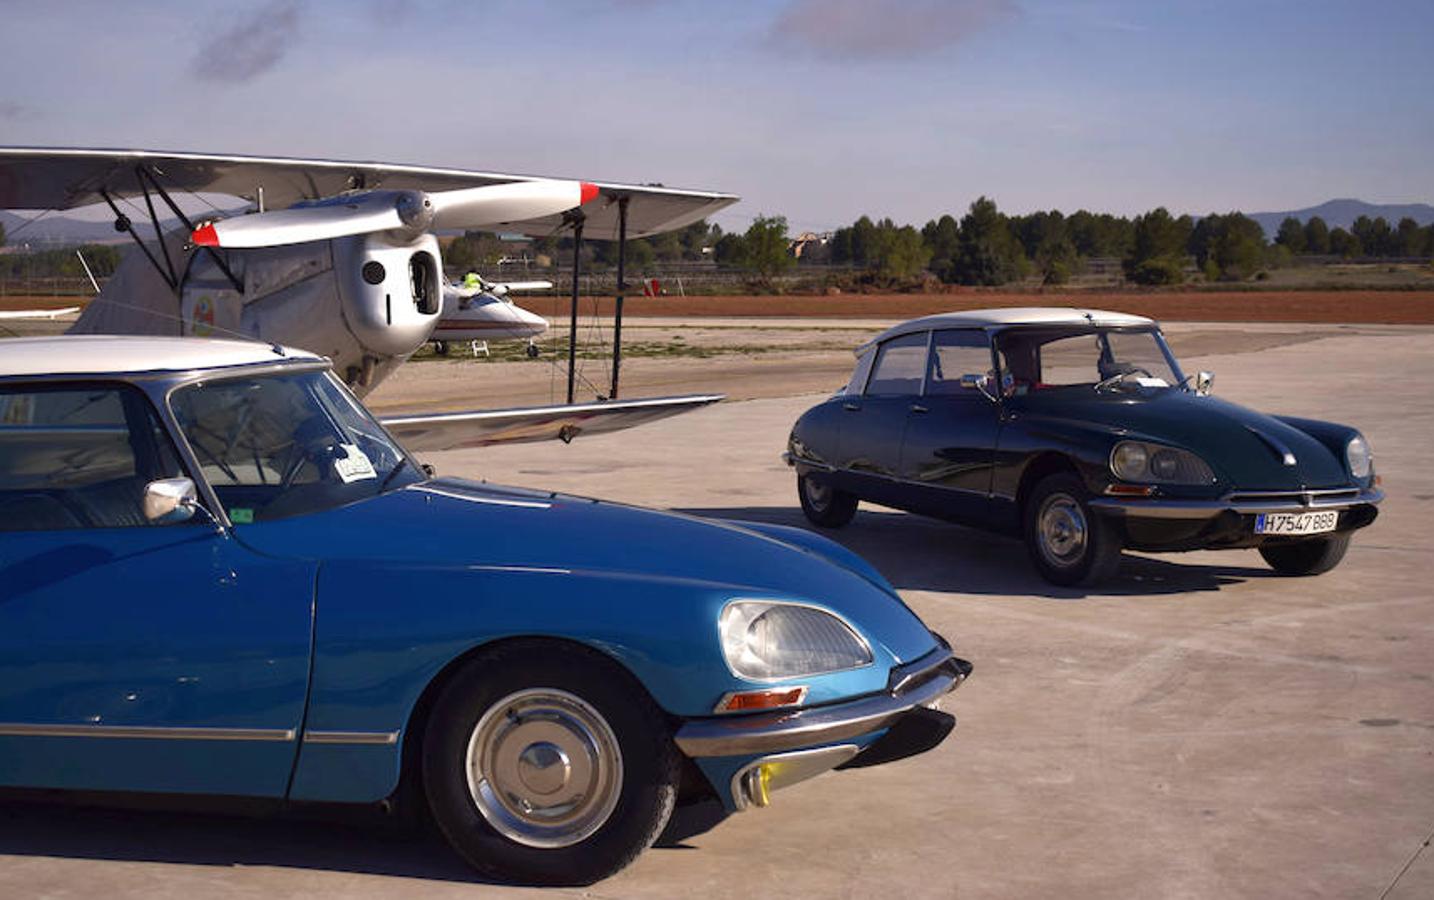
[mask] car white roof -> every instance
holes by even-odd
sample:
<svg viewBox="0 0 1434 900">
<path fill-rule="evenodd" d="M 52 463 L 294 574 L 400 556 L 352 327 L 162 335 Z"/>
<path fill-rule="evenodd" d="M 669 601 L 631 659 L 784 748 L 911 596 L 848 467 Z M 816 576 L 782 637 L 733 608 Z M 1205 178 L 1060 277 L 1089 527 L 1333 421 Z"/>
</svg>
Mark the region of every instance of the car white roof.
<svg viewBox="0 0 1434 900">
<path fill-rule="evenodd" d="M 322 358 L 309 352 L 285 347 L 281 357 L 272 345 L 261 342 L 180 337 L 87 335 L 67 335 L 0 340 L 0 376 L 79 375 L 102 375 L 218 368 L 279 361 L 286 359 L 318 360 Z"/>
<path fill-rule="evenodd" d="M 952 328 L 1001 328 L 1019 326 L 1074 326 L 1133 327 L 1155 325 L 1154 319 L 1111 311 L 1062 307 L 1009 307 L 944 313 L 913 319 L 890 328 L 866 344 L 862 348 L 905 334 L 935 329 Z"/>
</svg>

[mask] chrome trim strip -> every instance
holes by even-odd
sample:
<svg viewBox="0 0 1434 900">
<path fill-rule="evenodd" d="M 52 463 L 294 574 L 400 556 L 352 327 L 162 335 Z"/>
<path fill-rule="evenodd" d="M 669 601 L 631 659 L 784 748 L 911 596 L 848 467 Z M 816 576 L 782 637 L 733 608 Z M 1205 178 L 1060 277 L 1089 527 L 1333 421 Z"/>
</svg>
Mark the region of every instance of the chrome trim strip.
<svg viewBox="0 0 1434 900">
<path fill-rule="evenodd" d="M 942 671 L 935 677 L 899 696 L 885 693 L 835 705 L 782 712 L 689 720 L 678 729 L 674 741 L 683 753 L 694 758 L 777 752 L 842 741 L 886 727 L 913 709 L 931 704 L 963 683 L 970 669 L 969 663 L 957 661 L 961 672 Z"/>
<path fill-rule="evenodd" d="M 400 732 L 315 731 L 310 730 L 304 733 L 303 742 L 307 744 L 352 745 L 367 745 L 390 746 L 397 743 Z"/>
<path fill-rule="evenodd" d="M 0 736 L 105 738 L 118 739 L 143 739 L 288 742 L 294 741 L 297 732 L 293 729 L 211 728 L 133 726 L 0 723 Z"/>
<path fill-rule="evenodd" d="M 835 467 L 830 464 L 816 461 L 796 456 L 789 451 L 784 451 L 781 455 L 781 459 L 791 467 L 805 467 L 830 473 L 836 471 Z"/>
<path fill-rule="evenodd" d="M 889 677 L 888 690 L 893 696 L 901 696 L 915 686 L 933 677 L 943 669 L 949 669 L 954 673 L 962 672 L 961 664 L 948 648 L 943 646 L 936 649 L 912 662 L 893 668 Z"/>
<path fill-rule="evenodd" d="M 1346 490 L 1335 491 L 1281 492 L 1282 496 L 1290 499 L 1246 500 L 1239 494 L 1211 500 L 1145 499 L 1125 499 L 1102 496 L 1089 501 L 1091 506 L 1102 512 L 1134 518 L 1169 519 L 1207 519 L 1228 511 L 1244 516 L 1268 513 L 1295 513 L 1347 509 L 1354 506 L 1379 504 L 1384 498 L 1384 492 L 1376 487 L 1353 494 Z M 1310 498 L 1306 503 L 1301 494 Z"/>
<path fill-rule="evenodd" d="M 405 489 L 461 501 L 479 504 L 532 509 L 548 509 L 552 507 L 552 502 L 523 500 L 484 496 L 476 496 L 443 489 L 427 483 L 408 484 Z"/>
</svg>

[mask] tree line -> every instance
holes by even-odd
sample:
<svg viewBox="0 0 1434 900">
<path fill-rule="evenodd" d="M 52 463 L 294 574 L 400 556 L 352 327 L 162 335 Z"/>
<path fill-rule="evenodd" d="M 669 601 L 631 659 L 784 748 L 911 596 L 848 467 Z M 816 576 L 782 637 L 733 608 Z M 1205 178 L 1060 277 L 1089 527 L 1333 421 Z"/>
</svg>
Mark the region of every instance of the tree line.
<svg viewBox="0 0 1434 900">
<path fill-rule="evenodd" d="M 1349 229 L 1329 227 L 1321 218 L 1285 218 L 1270 242 L 1256 221 L 1238 212 L 1201 217 L 1174 216 L 1163 207 L 1132 217 L 1080 210 L 1067 216 L 1056 209 L 1015 216 L 1000 212 L 994 200 L 983 196 L 974 201 L 959 220 L 947 213 L 920 228 L 865 216 L 835 231 L 825 245 L 808 243 L 798 260 L 785 217 L 758 215 L 744 233 L 727 233 L 705 219 L 670 233 L 628 241 L 627 265 L 634 274 L 657 264 L 713 258 L 719 266 L 741 269 L 766 282 L 802 264 L 827 263 L 863 270 L 871 279 L 894 283 L 927 277 L 951 284 L 996 286 L 1038 275 L 1043 284 L 1060 285 L 1083 270 L 1090 258 L 1119 259 L 1128 280 L 1147 285 L 1180 284 L 1196 270 L 1211 281 L 1239 281 L 1289 263 L 1296 254 L 1352 258 L 1434 257 L 1434 224 L 1422 226 L 1407 216 L 1393 226 L 1382 217 L 1359 216 Z M 83 276 L 73 248 L 0 255 L 0 278 Z M 508 249 L 496 235 L 472 231 L 450 241 L 444 249 L 444 263 L 457 272 L 493 267 Z M 533 241 L 527 252 L 557 263 L 571 258 L 572 237 L 552 235 Z M 111 274 L 120 260 L 120 247 L 88 244 L 81 248 L 97 277 Z M 585 241 L 582 253 L 585 264 L 605 268 L 617 265 L 616 241 Z"/>
<path fill-rule="evenodd" d="M 825 247 L 805 249 L 802 262 L 826 262 L 860 268 L 885 281 L 910 280 L 927 272 L 947 284 L 1000 285 L 1038 274 L 1044 284 L 1063 284 L 1092 258 L 1118 258 L 1128 279 L 1146 285 L 1179 284 L 1195 269 L 1211 281 L 1237 281 L 1254 277 L 1264 269 L 1288 265 L 1294 255 L 1316 254 L 1343 257 L 1426 257 L 1434 255 L 1434 225 L 1424 226 L 1407 217 L 1392 228 L 1384 218 L 1359 217 L 1350 229 L 1330 228 L 1317 216 L 1304 223 L 1291 216 L 1285 219 L 1271 243 L 1258 223 L 1238 211 L 1201 217 L 1174 216 L 1163 207 L 1130 218 L 1081 210 L 1067 216 L 1056 209 L 1015 216 L 1003 214 L 992 199 L 979 197 L 959 221 L 948 213 L 920 228 L 863 216 L 851 225 L 836 230 Z M 726 234 L 718 245 L 718 261 L 744 267 L 767 278 L 788 269 L 797 262 L 774 248 L 788 244 L 786 220 L 779 216 L 759 216 L 744 235 Z"/>
<path fill-rule="evenodd" d="M 83 253 L 85 259 L 96 278 L 112 275 L 120 261 L 123 247 L 114 245 L 87 244 L 76 247 L 42 250 L 25 253 L 0 254 L 0 278 L 19 279 L 42 277 L 85 277 L 85 270 L 76 252 Z M 3 237 L 3 227 L 0 227 L 0 237 Z"/>
</svg>

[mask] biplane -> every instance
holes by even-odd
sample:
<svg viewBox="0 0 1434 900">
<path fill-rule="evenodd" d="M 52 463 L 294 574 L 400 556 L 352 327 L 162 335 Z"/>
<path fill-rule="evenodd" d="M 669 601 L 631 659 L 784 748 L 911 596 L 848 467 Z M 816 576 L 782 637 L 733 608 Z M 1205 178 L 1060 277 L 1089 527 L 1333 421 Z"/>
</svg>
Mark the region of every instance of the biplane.
<svg viewBox="0 0 1434 900">
<path fill-rule="evenodd" d="M 54 210 L 104 204 L 112 211 L 115 229 L 133 239 L 135 247 L 69 331 L 78 334 L 237 336 L 305 349 L 331 358 L 336 372 L 362 397 L 432 338 L 443 314 L 444 279 L 436 230 L 487 229 L 540 237 L 565 232 L 573 237 L 573 280 L 567 366 L 567 403 L 543 407 L 390 416 L 385 421 L 399 438 L 421 436 L 425 450 L 557 438 L 618 429 L 720 401 L 716 394 L 618 400 L 625 242 L 687 226 L 738 201 L 733 194 L 384 163 L 128 150 L 0 148 L 0 208 Z M 618 241 L 618 285 L 612 388 L 594 402 L 576 403 L 577 304 L 583 239 Z M 199 217 L 185 211 L 179 200 L 216 194 L 239 197 L 251 206 L 243 215 Z M 180 224 L 165 231 L 166 218 Z"/>
</svg>

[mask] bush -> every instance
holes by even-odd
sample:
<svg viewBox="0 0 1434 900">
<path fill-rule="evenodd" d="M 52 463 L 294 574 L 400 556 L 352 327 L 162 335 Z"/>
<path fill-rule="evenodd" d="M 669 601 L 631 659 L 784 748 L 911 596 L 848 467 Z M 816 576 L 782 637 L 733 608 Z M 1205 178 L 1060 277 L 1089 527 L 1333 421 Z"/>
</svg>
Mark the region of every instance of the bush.
<svg viewBox="0 0 1434 900">
<path fill-rule="evenodd" d="M 1173 256 L 1161 256 L 1142 261 L 1134 265 L 1130 273 L 1131 280 L 1144 285 L 1170 285 L 1184 283 L 1184 259 Z"/>
</svg>

